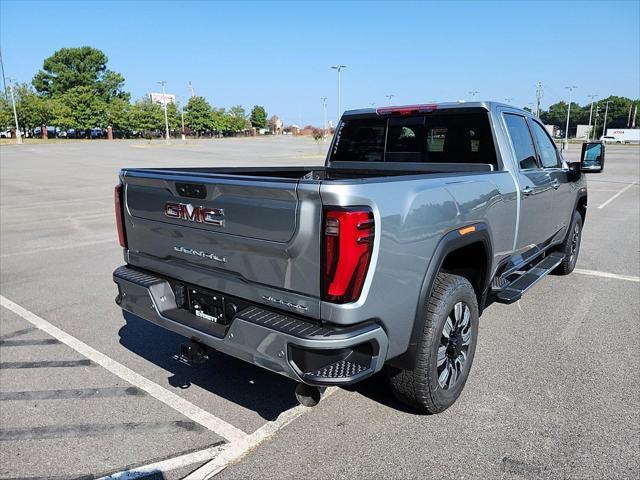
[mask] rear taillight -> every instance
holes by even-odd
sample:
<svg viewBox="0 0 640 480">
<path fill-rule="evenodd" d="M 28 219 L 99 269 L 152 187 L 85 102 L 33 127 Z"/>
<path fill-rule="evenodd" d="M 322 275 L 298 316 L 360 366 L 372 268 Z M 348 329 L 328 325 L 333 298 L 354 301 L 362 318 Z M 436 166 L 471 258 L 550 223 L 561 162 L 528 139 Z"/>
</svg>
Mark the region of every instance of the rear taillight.
<svg viewBox="0 0 640 480">
<path fill-rule="evenodd" d="M 126 249 L 126 240 L 123 221 L 122 206 L 122 184 L 115 186 L 114 193 L 115 213 L 119 242 L 122 247 Z"/>
<path fill-rule="evenodd" d="M 373 250 L 374 234 L 374 218 L 370 209 L 363 207 L 353 208 L 329 208 L 324 210 L 323 221 L 323 253 L 322 296 L 323 300 L 335 303 L 347 303 L 357 300 L 361 293 Z"/>
</svg>

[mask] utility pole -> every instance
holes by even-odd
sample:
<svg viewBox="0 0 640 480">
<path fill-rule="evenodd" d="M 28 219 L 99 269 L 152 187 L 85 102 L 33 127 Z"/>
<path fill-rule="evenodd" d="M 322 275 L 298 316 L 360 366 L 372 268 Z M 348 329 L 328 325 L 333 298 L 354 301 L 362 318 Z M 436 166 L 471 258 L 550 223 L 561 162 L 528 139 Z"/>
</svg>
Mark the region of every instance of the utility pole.
<svg viewBox="0 0 640 480">
<path fill-rule="evenodd" d="M 3 89 L 5 97 L 5 98 L 8 102 L 7 84 L 6 83 L 5 74 L 2 56 L 1 51 L 0 52 L 0 67 L 2 75 L 3 85 Z"/>
<path fill-rule="evenodd" d="M 15 123 L 16 133 L 16 144 L 22 144 L 22 138 L 19 126 L 16 107 L 13 84 L 15 86 L 15 79 L 9 78 L 9 85 L 12 102 Z"/>
<path fill-rule="evenodd" d="M 634 108 L 633 120 L 632 121 L 631 128 L 635 128 L 636 124 L 636 120 L 637 114 L 638 105 L 636 104 Z"/>
<path fill-rule="evenodd" d="M 341 103 L 341 70 L 348 67 L 348 66 L 339 64 L 337 65 L 331 66 L 331 69 L 337 70 L 338 78 L 338 96 L 337 111 L 338 115 L 337 120 L 339 121 L 342 114 Z"/>
<path fill-rule="evenodd" d="M 467 92 L 473 97 L 471 98 L 475 99 L 475 96 L 480 92 L 476 90 L 472 91 Z"/>
<path fill-rule="evenodd" d="M 540 106 L 541 100 L 543 96 L 544 91 L 543 90 L 543 86 L 542 82 L 538 81 L 536 87 L 536 116 L 540 117 L 539 116 L 540 112 Z"/>
<path fill-rule="evenodd" d="M 589 132 L 588 139 L 591 140 L 593 131 L 591 127 L 592 119 L 593 108 L 594 100 L 599 95 L 594 94 L 586 96 L 591 99 L 591 103 L 589 121 Z"/>
<path fill-rule="evenodd" d="M 390 95 L 386 95 L 387 101 L 388 99 L 388 104 L 391 105 L 392 99 L 392 98 L 396 96 L 393 94 L 388 94 Z"/>
<path fill-rule="evenodd" d="M 607 101 L 606 104 L 604 120 L 603 125 L 603 130 L 602 135 L 604 136 L 605 134 L 606 124 L 608 112 L 608 106 L 610 102 L 611 101 Z"/>
<path fill-rule="evenodd" d="M 323 142 L 326 142 L 327 130 L 327 119 L 326 121 L 327 113 L 327 97 L 321 97 L 321 99 L 323 107 Z"/>
<path fill-rule="evenodd" d="M 167 106 L 167 101 L 165 91 L 165 85 L 167 82 L 163 80 L 163 81 L 156 82 L 162 86 L 163 101 L 164 111 L 165 122 L 166 134 L 166 143 L 169 144 L 170 140 L 168 121 Z"/>
<path fill-rule="evenodd" d="M 593 138 L 595 141 L 595 133 L 597 130 L 597 120 L 599 116 L 599 107 L 597 103 L 596 104 L 596 105 L 594 117 L 594 128 L 593 126 L 594 138 Z"/>
<path fill-rule="evenodd" d="M 629 128 L 631 123 L 631 115 L 633 107 L 633 104 L 630 104 L 629 114 L 628 117 L 627 128 Z"/>
<path fill-rule="evenodd" d="M 568 109 L 566 125 L 565 134 L 564 145 L 564 149 L 567 150 L 568 148 L 568 136 L 569 124 L 570 116 L 572 91 L 578 87 L 576 86 L 566 86 L 568 87 L 564 87 L 569 90 L 569 98 Z"/>
<path fill-rule="evenodd" d="M 192 98 L 194 98 L 196 96 L 191 81 L 189 81 L 188 85 L 191 97 Z"/>
</svg>

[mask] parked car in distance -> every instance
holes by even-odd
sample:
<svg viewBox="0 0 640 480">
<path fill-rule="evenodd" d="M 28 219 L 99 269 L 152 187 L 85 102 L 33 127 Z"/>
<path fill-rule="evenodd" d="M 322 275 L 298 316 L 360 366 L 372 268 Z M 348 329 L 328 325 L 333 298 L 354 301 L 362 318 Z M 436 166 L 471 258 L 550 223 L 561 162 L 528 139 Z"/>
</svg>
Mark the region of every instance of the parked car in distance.
<svg viewBox="0 0 640 480">
<path fill-rule="evenodd" d="M 600 142 L 584 144 L 581 162 L 567 163 L 539 119 L 530 113 L 498 102 L 469 102 L 362 109 L 345 112 L 335 132 L 324 166 L 215 168 L 124 168 L 114 193 L 117 228 L 126 263 L 112 273 L 118 289 L 116 302 L 123 310 L 186 337 L 178 357 L 189 364 L 201 361 L 212 348 L 298 381 L 297 397 L 304 406 L 318 402 L 322 386 L 355 384 L 385 368 L 394 396 L 419 410 L 437 414 L 451 406 L 462 392 L 474 359 L 480 315 L 492 303 L 514 304 L 548 273 L 570 274 L 576 265 L 587 208 L 586 172 L 602 172 L 606 147 Z M 526 363 L 526 357 L 508 360 Z"/>
<path fill-rule="evenodd" d="M 625 140 L 613 136 L 609 136 L 605 135 L 600 137 L 600 141 L 607 144 L 623 144 Z"/>
</svg>

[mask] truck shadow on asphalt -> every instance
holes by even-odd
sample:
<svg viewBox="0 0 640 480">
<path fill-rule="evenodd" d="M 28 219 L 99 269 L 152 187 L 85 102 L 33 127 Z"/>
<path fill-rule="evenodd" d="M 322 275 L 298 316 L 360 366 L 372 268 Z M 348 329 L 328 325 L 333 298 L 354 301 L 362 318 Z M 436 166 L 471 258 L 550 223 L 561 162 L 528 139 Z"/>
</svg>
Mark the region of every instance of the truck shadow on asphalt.
<svg viewBox="0 0 640 480">
<path fill-rule="evenodd" d="M 168 380 L 171 386 L 185 389 L 194 384 L 216 395 L 256 412 L 264 419 L 268 421 L 274 420 L 283 412 L 298 405 L 295 395 L 296 382 L 279 375 L 210 349 L 208 361 L 200 365 L 192 366 L 185 365 L 172 357 L 178 353 L 179 347 L 186 339 L 179 335 L 155 325 L 125 311 L 123 315 L 126 323 L 119 331 L 121 345 L 143 358 L 172 373 Z"/>
</svg>

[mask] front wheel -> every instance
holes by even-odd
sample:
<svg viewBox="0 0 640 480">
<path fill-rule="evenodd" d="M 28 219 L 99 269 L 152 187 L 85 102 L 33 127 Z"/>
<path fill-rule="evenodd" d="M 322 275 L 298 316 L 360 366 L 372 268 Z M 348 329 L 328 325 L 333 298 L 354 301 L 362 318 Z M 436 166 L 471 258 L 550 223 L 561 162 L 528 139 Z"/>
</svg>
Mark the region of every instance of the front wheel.
<svg viewBox="0 0 640 480">
<path fill-rule="evenodd" d="M 568 275 L 573 271 L 576 265 L 580 247 L 583 222 L 581 214 L 577 211 L 576 211 L 573 217 L 568 234 L 563 243 L 558 247 L 558 251 L 564 254 L 563 260 L 553 272 L 554 274 L 561 275 Z"/>
<path fill-rule="evenodd" d="M 440 272 L 436 277 L 432 293 L 427 303 L 425 324 L 417 349 L 415 368 L 411 369 L 390 369 L 390 382 L 393 393 L 402 402 L 428 413 L 439 413 L 447 409 L 457 400 L 463 389 L 469 374 L 473 360 L 477 341 L 479 316 L 476 296 L 473 288 L 465 277 Z"/>
</svg>

